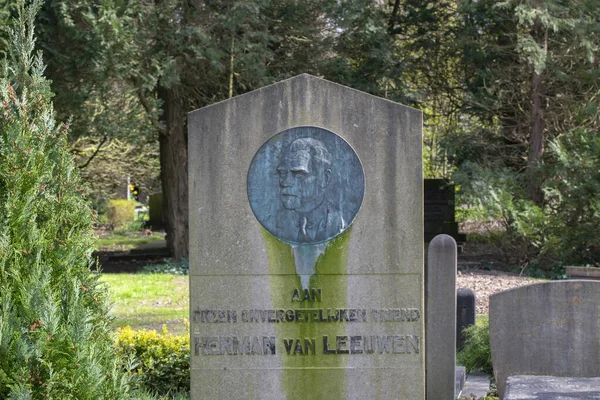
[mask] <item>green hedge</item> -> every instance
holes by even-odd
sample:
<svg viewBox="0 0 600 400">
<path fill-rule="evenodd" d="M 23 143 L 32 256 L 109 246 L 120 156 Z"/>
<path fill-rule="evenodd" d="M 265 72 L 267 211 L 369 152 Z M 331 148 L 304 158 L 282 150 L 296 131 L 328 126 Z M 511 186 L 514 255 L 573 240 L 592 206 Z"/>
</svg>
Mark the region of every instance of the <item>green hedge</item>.
<svg viewBox="0 0 600 400">
<path fill-rule="evenodd" d="M 133 359 L 133 363 L 129 368 L 131 373 L 137 377 L 143 386 L 161 396 L 189 392 L 190 388 L 190 358 L 189 335 L 179 336 L 169 334 L 165 325 L 161 334 L 151 330 L 134 330 L 129 327 L 119 329 L 116 341 L 116 352 L 125 359 Z"/>
</svg>

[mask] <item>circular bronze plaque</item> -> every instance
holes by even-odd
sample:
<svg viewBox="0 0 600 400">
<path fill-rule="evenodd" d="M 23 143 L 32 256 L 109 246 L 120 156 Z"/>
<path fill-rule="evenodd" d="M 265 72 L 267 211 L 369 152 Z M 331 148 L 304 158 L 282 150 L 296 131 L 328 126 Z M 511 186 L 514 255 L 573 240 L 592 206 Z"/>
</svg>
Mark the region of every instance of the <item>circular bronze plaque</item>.
<svg viewBox="0 0 600 400">
<path fill-rule="evenodd" d="M 262 145 L 253 158 L 248 171 L 247 186 L 249 202 L 253 212 L 258 220 L 265 229 L 276 237 L 288 243 L 309 245 L 327 242 L 345 231 L 354 220 L 361 206 L 364 195 L 365 185 L 364 171 L 358 156 L 349 144 L 337 134 L 322 128 L 307 126 L 288 129 L 275 135 Z"/>
</svg>

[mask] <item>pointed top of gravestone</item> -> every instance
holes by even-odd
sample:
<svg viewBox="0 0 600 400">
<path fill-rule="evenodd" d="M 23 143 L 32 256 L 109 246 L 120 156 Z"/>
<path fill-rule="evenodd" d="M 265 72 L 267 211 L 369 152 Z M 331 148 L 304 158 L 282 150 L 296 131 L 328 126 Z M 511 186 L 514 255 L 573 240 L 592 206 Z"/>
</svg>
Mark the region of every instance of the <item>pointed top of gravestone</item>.
<svg viewBox="0 0 600 400">
<path fill-rule="evenodd" d="M 348 96 L 352 99 L 359 101 L 368 101 L 388 104 L 388 106 L 392 106 L 409 109 L 420 113 L 420 111 L 411 107 L 405 106 L 390 100 L 380 97 L 321 78 L 305 73 L 263 87 L 205 107 L 190 112 L 188 117 L 192 118 L 196 113 L 201 112 L 210 108 L 227 107 L 231 102 L 242 103 L 249 101 L 255 101 L 256 98 L 264 97 L 277 96 L 291 101 L 304 99 L 301 93 L 306 95 L 310 98 L 310 94 L 316 91 Z"/>
</svg>

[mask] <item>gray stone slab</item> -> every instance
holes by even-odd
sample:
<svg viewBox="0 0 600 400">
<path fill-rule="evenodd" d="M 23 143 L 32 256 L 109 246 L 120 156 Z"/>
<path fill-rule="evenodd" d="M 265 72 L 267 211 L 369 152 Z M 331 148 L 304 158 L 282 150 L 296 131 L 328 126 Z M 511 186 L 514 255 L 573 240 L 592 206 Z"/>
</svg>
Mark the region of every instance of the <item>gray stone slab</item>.
<svg viewBox="0 0 600 400">
<path fill-rule="evenodd" d="M 430 243 L 428 248 L 426 290 L 426 341 L 427 345 L 426 364 L 427 399 L 446 400 L 451 400 L 455 398 L 456 334 L 456 284 L 457 262 L 457 249 L 455 240 L 449 235 L 442 234 L 435 237 Z"/>
<path fill-rule="evenodd" d="M 600 281 L 569 280 L 534 284 L 513 289 L 490 296 L 490 339 L 492 359 L 499 395 L 504 396 L 506 377 L 516 375 L 541 375 L 571 377 L 600 377 Z"/>
<path fill-rule="evenodd" d="M 465 385 L 466 381 L 466 368 L 463 366 L 456 366 L 455 371 L 455 388 L 454 392 L 456 395 L 456 397 L 460 396 Z"/>
<path fill-rule="evenodd" d="M 586 267 L 566 266 L 566 275 L 571 279 L 580 279 L 600 280 L 600 268 L 596 267 Z"/>
<path fill-rule="evenodd" d="M 508 377 L 506 388 L 506 394 L 503 400 L 585 400 L 600 399 L 600 378 L 572 378 L 545 376 L 534 376 L 520 375 Z"/>
<path fill-rule="evenodd" d="M 380 399 L 425 399 L 425 369 L 423 286 L 422 120 L 419 111 L 308 75 L 301 76 L 189 113 L 191 356 L 192 399 L 263 400 L 270 399 Z M 365 178 L 362 196 L 359 173 L 362 169 Z M 351 161 L 352 150 L 361 164 Z"/>
<path fill-rule="evenodd" d="M 470 373 L 467 375 L 465 384 L 462 391 L 462 396 L 470 399 L 474 396 L 477 400 L 481 397 L 485 397 L 489 391 L 490 387 L 490 377 L 488 374 L 480 372 L 476 372 L 474 373 Z"/>
</svg>

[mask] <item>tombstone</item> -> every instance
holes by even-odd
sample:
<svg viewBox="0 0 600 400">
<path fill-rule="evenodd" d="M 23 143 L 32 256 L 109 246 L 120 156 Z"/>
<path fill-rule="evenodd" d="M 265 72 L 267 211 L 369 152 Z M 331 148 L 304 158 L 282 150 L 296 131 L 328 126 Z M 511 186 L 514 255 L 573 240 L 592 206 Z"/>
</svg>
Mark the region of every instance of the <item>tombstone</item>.
<svg viewBox="0 0 600 400">
<path fill-rule="evenodd" d="M 164 228 L 163 219 L 163 199 L 162 192 L 158 192 L 148 196 L 149 218 L 149 224 L 152 230 L 160 230 Z"/>
<path fill-rule="evenodd" d="M 456 326 L 456 349 L 460 351 L 464 345 L 466 338 L 464 331 L 467 327 L 475 325 L 476 321 L 476 300 L 475 293 L 470 288 L 459 288 L 457 291 L 457 303 Z"/>
<path fill-rule="evenodd" d="M 600 280 L 600 268 L 596 267 L 586 267 L 570 266 L 566 266 L 565 270 L 567 275 L 569 279 L 577 279 L 581 280 L 583 279 L 596 280 Z"/>
<path fill-rule="evenodd" d="M 560 377 L 519 375 L 509 377 L 507 381 L 505 400 L 567 400 L 600 399 L 600 377 L 596 378 L 568 378 Z"/>
<path fill-rule="evenodd" d="M 419 111 L 308 75 L 301 75 L 190 113 L 189 118 L 191 398 L 216 400 L 417 399 L 425 398 L 423 303 L 422 115 Z"/>
<path fill-rule="evenodd" d="M 426 341 L 427 345 L 426 366 L 427 400 L 451 400 L 456 398 L 456 378 L 455 374 L 456 362 L 456 324 L 456 285 L 457 263 L 457 248 L 455 240 L 447 235 L 438 235 L 429 243 L 426 268 Z"/>
<path fill-rule="evenodd" d="M 446 234 L 453 237 L 458 242 L 466 242 L 466 235 L 458 233 L 458 224 L 455 220 L 455 186 L 444 179 L 424 179 L 424 238 L 426 243 L 430 242 L 436 235 L 442 234 Z"/>
<path fill-rule="evenodd" d="M 598 306 L 600 302 L 600 281 L 569 280 L 534 284 L 512 289 L 490 296 L 490 340 L 492 360 L 499 394 L 503 399 L 507 377 L 518 375 L 536 375 L 566 377 L 600 377 L 600 318 Z"/>
</svg>

